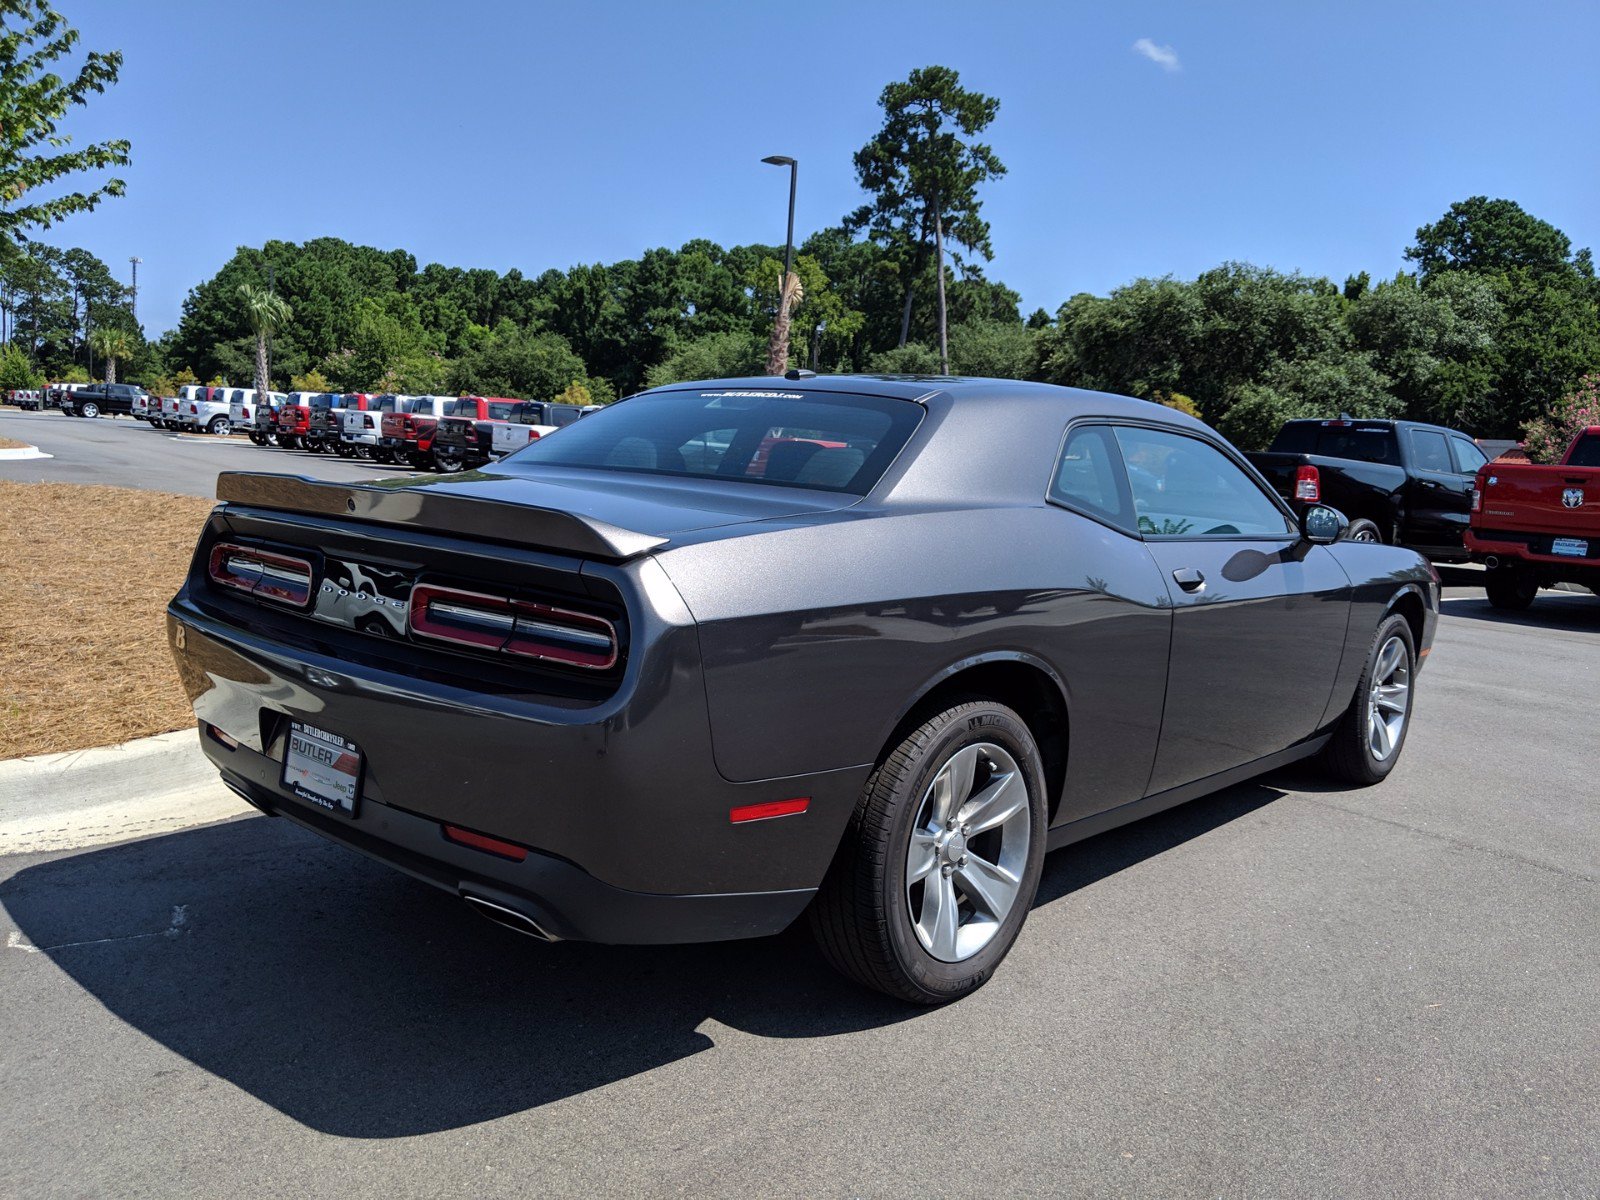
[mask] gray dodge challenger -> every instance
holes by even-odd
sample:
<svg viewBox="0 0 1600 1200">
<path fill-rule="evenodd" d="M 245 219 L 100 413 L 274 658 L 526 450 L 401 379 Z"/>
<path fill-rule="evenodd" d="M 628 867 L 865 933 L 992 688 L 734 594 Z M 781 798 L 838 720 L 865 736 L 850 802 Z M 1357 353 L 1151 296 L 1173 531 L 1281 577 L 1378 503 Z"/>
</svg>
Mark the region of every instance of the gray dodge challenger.
<svg viewBox="0 0 1600 1200">
<path fill-rule="evenodd" d="M 1398 762 L 1438 613 L 1438 575 L 1413 551 L 1340 539 L 1345 520 L 1325 506 L 1288 507 L 1231 445 L 1202 423 L 1146 401 L 1043 385 L 978 379 L 791 374 L 658 387 L 611 406 L 476 472 L 345 485 L 275 474 L 225 473 L 187 578 L 168 610 L 168 637 L 209 757 L 242 798 L 448 891 L 491 919 L 538 938 L 657 943 L 770 936 L 805 915 L 825 956 L 847 976 L 913 1003 L 949 1002 L 985 982 L 1014 943 L 1035 899 L 1044 853 L 1303 758 L 1353 786 L 1380 782 Z"/>
</svg>

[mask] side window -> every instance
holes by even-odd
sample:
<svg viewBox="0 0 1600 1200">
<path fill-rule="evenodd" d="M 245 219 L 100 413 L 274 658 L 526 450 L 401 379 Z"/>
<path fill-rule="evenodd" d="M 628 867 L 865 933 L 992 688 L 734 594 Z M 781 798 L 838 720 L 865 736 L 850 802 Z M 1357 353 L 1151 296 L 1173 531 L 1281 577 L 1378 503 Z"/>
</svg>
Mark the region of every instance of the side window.
<svg viewBox="0 0 1600 1200">
<path fill-rule="evenodd" d="M 1451 437 L 1450 443 L 1454 455 L 1457 473 L 1468 475 L 1475 475 L 1478 469 L 1487 462 L 1487 457 L 1473 442 L 1463 437 Z"/>
<path fill-rule="evenodd" d="M 1447 473 L 1454 472 L 1444 434 L 1436 431 L 1417 429 L 1411 429 L 1409 433 L 1415 470 Z"/>
<path fill-rule="evenodd" d="M 1276 503 L 1242 469 L 1218 449 L 1200 439 L 1173 432 L 1137 427 L 1117 427 L 1116 432 L 1131 491 L 1138 530 L 1147 538 L 1208 537 L 1281 537 L 1293 532 L 1288 519 Z"/>
<path fill-rule="evenodd" d="M 1067 438 L 1048 493 L 1051 498 L 1065 506 L 1097 518 L 1130 533 L 1136 531 L 1133 508 L 1115 439 L 1108 426 L 1081 426 L 1074 429 Z"/>
</svg>

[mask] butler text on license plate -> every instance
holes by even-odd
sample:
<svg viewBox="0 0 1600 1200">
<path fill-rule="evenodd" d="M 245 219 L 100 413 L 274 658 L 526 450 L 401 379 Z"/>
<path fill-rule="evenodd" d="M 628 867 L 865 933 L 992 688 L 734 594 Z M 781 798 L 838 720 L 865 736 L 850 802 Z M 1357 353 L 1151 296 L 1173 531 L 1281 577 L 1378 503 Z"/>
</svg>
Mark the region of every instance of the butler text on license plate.
<svg viewBox="0 0 1600 1200">
<path fill-rule="evenodd" d="M 1552 540 L 1552 554 L 1559 555 L 1585 557 L 1588 553 L 1588 543 L 1586 539 L 1557 537 Z"/>
<path fill-rule="evenodd" d="M 338 735 L 291 720 L 284 765 L 283 785 L 301 799 L 339 815 L 355 817 L 362 765 L 361 753 L 353 743 Z"/>
</svg>

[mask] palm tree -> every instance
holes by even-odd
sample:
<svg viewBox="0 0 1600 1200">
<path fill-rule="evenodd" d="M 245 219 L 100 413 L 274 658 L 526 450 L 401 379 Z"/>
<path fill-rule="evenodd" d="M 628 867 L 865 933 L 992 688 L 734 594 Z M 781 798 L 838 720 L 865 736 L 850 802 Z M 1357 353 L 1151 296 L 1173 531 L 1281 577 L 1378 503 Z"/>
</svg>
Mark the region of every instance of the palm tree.
<svg viewBox="0 0 1600 1200">
<path fill-rule="evenodd" d="M 786 285 L 780 284 L 781 291 L 769 345 L 766 373 L 770 375 L 783 375 L 787 369 L 792 312 L 804 298 L 804 289 L 798 274 L 792 272 L 787 276 Z"/>
<path fill-rule="evenodd" d="M 101 327 L 93 330 L 90 336 L 91 347 L 104 358 L 106 366 L 105 382 L 114 384 L 117 380 L 116 368 L 118 360 L 130 357 L 133 351 L 132 339 L 126 331 L 113 327 Z"/>
<path fill-rule="evenodd" d="M 256 337 L 255 389 L 258 399 L 265 397 L 270 390 L 267 341 L 285 326 L 292 317 L 291 307 L 273 292 L 246 283 L 239 286 L 238 293 L 243 303 L 247 321 Z"/>
</svg>

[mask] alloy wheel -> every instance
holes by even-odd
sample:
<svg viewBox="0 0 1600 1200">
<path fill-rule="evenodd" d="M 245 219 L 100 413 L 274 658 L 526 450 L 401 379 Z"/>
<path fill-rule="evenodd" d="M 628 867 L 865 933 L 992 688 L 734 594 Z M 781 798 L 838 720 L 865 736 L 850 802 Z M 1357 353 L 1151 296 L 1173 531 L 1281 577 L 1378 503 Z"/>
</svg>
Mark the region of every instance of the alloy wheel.
<svg viewBox="0 0 1600 1200">
<path fill-rule="evenodd" d="M 1409 715 L 1410 661 L 1405 644 L 1399 636 L 1391 636 L 1382 646 L 1377 656 L 1368 697 L 1368 745 L 1373 757 L 1380 762 L 1387 760 L 1396 750 L 1402 738 Z"/>
<path fill-rule="evenodd" d="M 979 953 L 993 938 L 1017 902 L 1027 862 L 1032 826 L 1026 779 L 1011 753 L 992 742 L 964 746 L 942 766 L 925 792 L 911 831 L 906 868 L 906 898 L 914 932 L 926 952 L 943 962 L 959 962 Z"/>
</svg>

